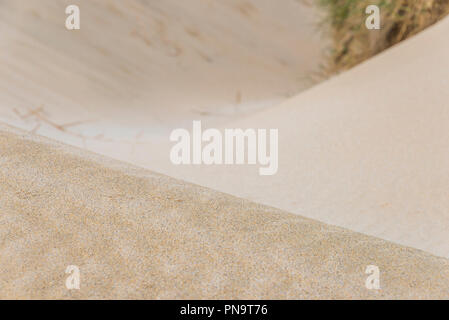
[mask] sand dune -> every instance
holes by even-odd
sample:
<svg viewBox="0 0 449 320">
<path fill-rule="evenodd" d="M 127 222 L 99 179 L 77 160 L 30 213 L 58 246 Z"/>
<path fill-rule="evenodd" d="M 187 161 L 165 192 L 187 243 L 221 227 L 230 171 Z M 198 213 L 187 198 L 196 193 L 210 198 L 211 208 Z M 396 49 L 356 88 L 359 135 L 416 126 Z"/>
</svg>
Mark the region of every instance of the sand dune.
<svg viewBox="0 0 449 320">
<path fill-rule="evenodd" d="M 136 1 L 81 0 L 82 30 L 71 33 L 64 28 L 64 8 L 72 1 L 5 1 L 0 1 L 0 121 L 30 131 L 31 135 L 1 124 L 0 137 L 0 232 L 2 236 L 0 255 L 0 298 L 447 298 L 449 286 L 449 209 L 448 192 L 449 135 L 448 131 L 449 61 L 448 19 L 350 71 L 301 93 L 312 83 L 308 77 L 318 68 L 323 41 L 312 31 L 316 12 L 294 0 L 282 0 L 282 6 L 268 0 L 238 1 Z M 205 127 L 279 129 L 279 172 L 273 176 L 258 176 L 258 166 L 174 166 L 169 160 L 169 131 L 181 127 L 190 128 L 193 120 L 202 120 Z M 64 288 L 65 268 L 73 263 L 82 269 L 82 291 L 74 292 Z M 370 291 L 364 287 L 366 265 L 378 265 L 382 272 L 382 291 Z M 140 169 L 38 137 L 43 135 L 145 168 Z M 284 101 L 295 92 L 298 96 Z"/>
<path fill-rule="evenodd" d="M 1 248 L 0 253 L 0 298 L 58 298 L 113 299 L 169 298 L 173 299 L 200 298 L 228 299 L 235 298 L 369 298 L 446 298 L 449 287 L 449 261 L 426 253 L 310 220 L 130 166 L 2 126 L 0 130 L 0 204 L 2 213 L 0 217 Z M 381 269 L 381 290 L 367 290 L 365 268 L 373 263 Z M 67 265 L 79 266 L 81 274 L 80 290 L 68 291 L 65 286 Z"/>
<path fill-rule="evenodd" d="M 234 0 L 224 2 L 205 0 L 180 1 L 176 0 L 155 1 L 87 0 L 76 1 L 81 11 L 81 31 L 68 31 L 65 27 L 65 7 L 74 1 L 44 1 L 9 0 L 0 2 L 0 59 L 0 118 L 10 123 L 81 147 L 83 140 L 73 134 L 66 134 L 48 122 L 17 116 L 42 107 L 41 117 L 59 125 L 77 123 L 63 128 L 89 138 L 97 138 L 101 134 L 104 140 L 132 141 L 138 136 L 144 140 L 167 134 L 173 127 L 183 125 L 199 118 L 213 125 L 226 122 L 253 111 L 273 105 L 311 85 L 309 75 L 319 67 L 322 42 L 315 29 L 313 10 L 295 0 L 282 0 L 282 6 L 269 0 L 246 1 Z"/>
<path fill-rule="evenodd" d="M 222 191 L 312 218 L 431 252 L 449 258 L 449 168 L 449 108 L 449 39 L 447 35 L 449 19 L 447 18 L 430 29 L 338 77 L 317 86 L 278 106 L 229 124 L 229 128 L 279 128 L 279 172 L 273 176 L 259 177 L 256 167 L 221 166 L 217 167 L 177 167 L 167 165 L 165 173 Z"/>
</svg>

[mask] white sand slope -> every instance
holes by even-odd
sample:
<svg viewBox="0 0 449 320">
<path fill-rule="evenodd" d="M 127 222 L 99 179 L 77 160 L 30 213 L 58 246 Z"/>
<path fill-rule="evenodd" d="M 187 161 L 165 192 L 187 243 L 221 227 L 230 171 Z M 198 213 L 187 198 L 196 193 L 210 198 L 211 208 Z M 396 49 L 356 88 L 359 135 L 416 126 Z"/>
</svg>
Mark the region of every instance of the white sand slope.
<svg viewBox="0 0 449 320">
<path fill-rule="evenodd" d="M 428 30 L 352 70 L 293 98 L 279 106 L 228 125 L 239 128 L 279 128 L 279 172 L 273 176 L 258 176 L 258 166 L 249 167 L 179 167 L 175 170 L 168 165 L 165 172 L 190 181 L 329 223 L 425 250 L 449 258 L 449 59 L 449 19 L 447 18 Z"/>
<path fill-rule="evenodd" d="M 167 0 L 127 0 L 30 1 L 24 0 L 5 0 L 0 2 L 0 118 L 9 123 L 80 146 L 83 142 L 72 133 L 83 133 L 87 139 L 124 141 L 156 139 L 159 134 L 165 138 L 173 126 L 180 126 L 199 118 L 213 125 L 226 122 L 258 109 L 276 104 L 310 85 L 310 72 L 318 69 L 322 42 L 315 29 L 315 19 L 312 9 L 295 0 L 283 0 L 279 3 L 268 0 L 232 0 L 228 1 L 194 0 L 189 1 Z M 65 27 L 65 6 L 77 3 L 81 11 L 81 31 L 68 31 Z M 20 118 L 30 110 L 39 109 L 39 116 L 49 120 L 38 127 L 34 117 Z M 66 127 L 72 134 L 63 134 L 54 125 L 74 124 Z"/>
</svg>

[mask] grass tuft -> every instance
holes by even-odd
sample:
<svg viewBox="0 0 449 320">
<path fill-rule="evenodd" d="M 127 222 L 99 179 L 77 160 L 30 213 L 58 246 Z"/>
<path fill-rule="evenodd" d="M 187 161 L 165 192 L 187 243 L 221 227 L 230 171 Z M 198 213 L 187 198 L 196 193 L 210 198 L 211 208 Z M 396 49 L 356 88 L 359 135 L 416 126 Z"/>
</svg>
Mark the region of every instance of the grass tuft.
<svg viewBox="0 0 449 320">
<path fill-rule="evenodd" d="M 349 69 L 382 51 L 412 36 L 433 24 L 449 13 L 449 0 L 316 0 L 320 6 L 326 9 L 327 15 L 325 22 L 332 27 L 330 29 L 333 46 L 326 68 L 326 73 L 333 74 Z M 381 30 L 368 30 L 365 26 L 366 15 L 365 10 L 367 6 L 373 4 L 379 6 L 381 14 Z"/>
</svg>

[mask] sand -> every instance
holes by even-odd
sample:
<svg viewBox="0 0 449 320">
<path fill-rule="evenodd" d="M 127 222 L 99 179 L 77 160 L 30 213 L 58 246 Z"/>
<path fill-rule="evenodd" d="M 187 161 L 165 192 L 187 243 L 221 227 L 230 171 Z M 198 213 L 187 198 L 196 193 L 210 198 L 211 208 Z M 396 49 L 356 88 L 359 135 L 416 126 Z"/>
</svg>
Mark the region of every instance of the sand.
<svg viewBox="0 0 449 320">
<path fill-rule="evenodd" d="M 346 73 L 272 107 L 267 106 L 281 99 L 276 92 L 300 89 L 294 80 L 299 75 L 307 76 L 319 61 L 312 52 L 319 52 L 321 39 L 312 33 L 313 19 L 294 19 L 299 16 L 307 17 L 307 9 L 289 1 L 274 9 L 265 0 L 259 3 L 256 16 L 248 17 L 232 5 L 197 1 L 191 11 L 178 1 L 134 2 L 130 7 L 114 0 L 112 8 L 101 0 L 94 6 L 81 2 L 85 8 L 81 33 L 71 33 L 59 27 L 59 15 L 64 2 L 43 1 L 38 3 L 3 0 L 1 45 L 3 46 L 0 82 L 0 120 L 107 156 L 243 198 L 439 255 L 449 257 L 448 171 L 449 147 L 447 100 L 448 88 L 449 18 L 413 38 Z M 170 131 L 180 127 L 191 129 L 192 120 L 202 120 L 205 127 L 232 128 L 279 128 L 279 172 L 273 177 L 259 177 L 258 166 L 176 167 L 168 160 L 172 144 L 168 139 Z M 148 46 L 141 39 L 131 36 L 135 30 L 145 30 L 135 19 L 149 22 L 148 35 L 156 45 Z M 178 57 L 170 56 L 164 39 L 176 40 L 186 51 Z M 208 40 L 199 42 L 184 29 L 194 22 Z M 194 52 L 195 48 L 217 52 L 213 64 L 203 60 Z M 158 20 L 164 22 L 167 38 L 156 28 Z M 274 57 L 281 57 L 288 64 L 280 65 Z M 180 20 L 175 19 L 181 12 L 189 12 Z M 90 24 L 91 15 L 101 18 Z M 280 17 L 268 23 L 266 17 Z M 93 120 L 82 125 L 76 121 Z M 227 113 L 216 116 L 216 110 Z M 132 70 L 129 74 L 119 67 Z M 267 37 L 258 38 L 259 32 Z"/>
<path fill-rule="evenodd" d="M 175 177 L 321 221 L 424 250 L 440 256 L 449 257 L 449 122 L 448 98 L 449 94 L 449 39 L 446 34 L 449 29 L 449 17 L 433 27 L 347 72 L 300 94 L 280 105 L 227 124 L 226 128 L 279 128 L 279 171 L 274 176 L 258 176 L 258 166 L 174 166 L 169 163 L 153 169 Z"/>
<path fill-rule="evenodd" d="M 279 105 L 243 118 L 231 121 L 218 128 L 279 128 L 279 171 L 275 176 L 263 177 L 258 175 L 258 166 L 175 166 L 169 161 L 170 143 L 167 135 L 151 141 L 136 140 L 130 143 L 87 143 L 91 150 L 187 181 L 324 222 L 378 237 L 404 245 L 424 250 L 439 256 L 449 257 L 448 169 L 445 164 L 449 162 L 449 143 L 447 101 L 449 94 L 449 66 L 446 58 L 449 53 L 449 41 L 446 35 L 449 25 L 449 17 L 436 25 L 359 66 L 337 77 L 318 85 Z M 183 127 L 190 130 L 192 124 L 188 123 Z"/>
<path fill-rule="evenodd" d="M 2 125 L 0 131 L 0 231 L 1 235 L 0 264 L 0 298 L 61 299 L 206 299 L 289 299 L 304 298 L 308 299 L 448 298 L 449 286 L 449 261 L 421 251 L 396 245 L 389 242 L 328 225 L 177 180 L 25 133 Z M 77 265 L 81 272 L 80 290 L 68 291 L 65 286 L 67 265 Z M 367 264 L 380 267 L 381 290 L 368 290 L 365 286 Z"/>
<path fill-rule="evenodd" d="M 449 218 L 448 175 L 449 146 L 447 100 L 449 93 L 447 18 L 424 32 L 340 76 L 300 93 L 310 86 L 325 42 L 313 31 L 317 12 L 293 0 L 282 0 L 282 6 L 266 0 L 242 2 L 188 1 L 77 1 L 82 11 L 82 30 L 73 33 L 64 29 L 64 8 L 73 1 L 15 1 L 0 1 L 0 122 L 27 129 L 31 135 L 2 124 L 0 138 L 0 206 L 1 214 L 0 298 L 444 298 L 448 298 Z M 169 160 L 169 131 L 180 127 L 191 128 L 192 120 L 202 120 L 206 128 L 279 128 L 279 172 L 274 176 L 259 177 L 258 166 L 174 166 Z M 79 265 L 82 275 L 81 291 L 68 291 L 64 285 L 67 265 Z M 366 290 L 364 269 L 370 264 L 380 266 L 382 291 Z M 131 164 L 125 164 L 32 135 L 39 134 Z"/>
<path fill-rule="evenodd" d="M 42 0 L 38 1 L 4 0 L 0 4 L 0 119 L 19 127 L 77 146 L 84 146 L 96 152 L 100 149 L 110 156 L 114 156 L 116 147 L 107 141 L 130 143 L 137 140 L 159 143 L 159 139 L 165 139 L 173 127 L 183 126 L 195 119 L 200 119 L 214 126 L 279 103 L 312 85 L 311 73 L 318 70 L 324 43 L 316 29 L 315 10 L 295 0 L 283 0 L 279 3 L 270 0 L 230 1 L 191 0 L 187 1 L 123 0 Z M 70 4 L 78 4 L 81 11 L 81 30 L 68 32 L 65 27 L 65 7 Z M 38 116 L 26 117 L 29 111 L 39 109 Z M 66 132 L 52 124 L 60 125 Z"/>
</svg>

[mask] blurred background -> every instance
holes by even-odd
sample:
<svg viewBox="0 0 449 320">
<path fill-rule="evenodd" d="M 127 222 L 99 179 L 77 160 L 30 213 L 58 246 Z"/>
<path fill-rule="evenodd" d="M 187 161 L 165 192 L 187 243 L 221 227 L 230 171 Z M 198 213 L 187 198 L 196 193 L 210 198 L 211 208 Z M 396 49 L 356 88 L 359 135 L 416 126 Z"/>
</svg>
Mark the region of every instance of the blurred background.
<svg viewBox="0 0 449 320">
<path fill-rule="evenodd" d="M 319 70 L 325 45 L 317 29 L 318 19 L 316 7 L 294 0 L 230 0 L 226 1 L 204 0 L 77 0 L 44 0 L 40 1 L 20 0 L 2 0 L 0 4 L 1 33 L 0 38 L 2 67 L 0 81 L 3 92 L 0 97 L 1 116 L 17 120 L 17 114 L 26 114 L 31 110 L 42 107 L 41 114 L 56 124 L 75 123 L 68 131 L 92 137 L 102 134 L 111 138 L 132 139 L 137 133 L 166 135 L 167 130 L 191 123 L 191 119 L 200 119 L 213 126 L 276 104 L 314 84 L 312 75 Z M 71 4 L 79 5 L 81 13 L 81 30 L 68 31 L 65 27 L 65 7 Z M 45 123 L 37 130 L 45 134 Z M 96 124 L 95 128 L 90 127 L 93 120 Z"/>
<path fill-rule="evenodd" d="M 144 165 L 156 161 L 155 152 L 136 153 L 136 144 L 158 151 L 157 146 L 167 143 L 169 133 L 175 128 L 191 126 L 192 120 L 202 120 L 205 126 L 216 127 L 278 105 L 285 100 L 338 73 L 354 66 L 393 45 L 415 34 L 443 17 L 449 10 L 449 0 L 229 0 L 223 1 L 207 0 L 0 0 L 0 121 L 46 136 L 116 158 Z M 65 8 L 73 3 L 81 9 L 81 29 L 70 31 L 65 28 Z M 365 7 L 376 3 L 381 10 L 381 30 L 365 29 Z"/>
<path fill-rule="evenodd" d="M 330 34 L 333 43 L 326 65 L 327 74 L 347 70 L 388 48 L 412 36 L 438 21 L 449 13 L 449 0 L 371 0 L 367 1 L 353 0 L 311 0 L 310 2 L 322 7 L 327 17 L 322 23 L 329 26 Z M 362 22 L 366 17 L 365 9 L 369 5 L 376 5 L 380 8 L 381 29 L 377 31 L 367 29 Z"/>
</svg>

